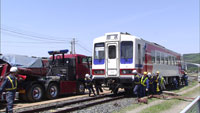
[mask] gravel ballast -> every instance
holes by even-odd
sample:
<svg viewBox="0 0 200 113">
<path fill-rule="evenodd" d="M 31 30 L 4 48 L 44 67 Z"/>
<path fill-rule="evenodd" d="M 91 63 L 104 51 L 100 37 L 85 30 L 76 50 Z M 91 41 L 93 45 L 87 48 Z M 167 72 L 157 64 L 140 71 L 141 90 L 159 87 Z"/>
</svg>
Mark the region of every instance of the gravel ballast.
<svg viewBox="0 0 200 113">
<path fill-rule="evenodd" d="M 71 113 L 110 113 L 115 111 L 119 111 L 120 109 L 128 106 L 134 103 L 136 104 L 137 103 L 136 98 L 132 97 L 129 97 L 125 98 L 114 101 L 103 104 L 98 105 L 84 109 L 75 111 Z"/>
</svg>

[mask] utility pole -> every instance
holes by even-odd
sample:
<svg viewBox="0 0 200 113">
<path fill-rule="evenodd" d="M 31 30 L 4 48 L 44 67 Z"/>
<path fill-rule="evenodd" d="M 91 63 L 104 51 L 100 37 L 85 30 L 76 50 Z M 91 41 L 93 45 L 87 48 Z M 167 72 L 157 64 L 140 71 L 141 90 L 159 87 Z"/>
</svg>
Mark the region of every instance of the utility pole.
<svg viewBox="0 0 200 113">
<path fill-rule="evenodd" d="M 73 43 L 74 52 L 72 53 L 76 54 L 75 49 L 75 38 L 73 38 L 73 41 L 74 45 Z"/>
<path fill-rule="evenodd" d="M 75 54 L 75 39 L 74 37 L 70 43 L 71 43 L 71 52 L 69 53 L 74 54 Z"/>
</svg>

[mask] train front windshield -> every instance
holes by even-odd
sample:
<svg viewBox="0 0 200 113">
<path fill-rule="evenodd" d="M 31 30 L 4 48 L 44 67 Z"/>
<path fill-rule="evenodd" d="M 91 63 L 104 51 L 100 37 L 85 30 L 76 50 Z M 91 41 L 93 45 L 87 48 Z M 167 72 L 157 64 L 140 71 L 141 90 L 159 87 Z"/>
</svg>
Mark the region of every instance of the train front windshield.
<svg viewBox="0 0 200 113">
<path fill-rule="evenodd" d="M 105 44 L 103 43 L 96 43 L 94 47 L 94 64 L 104 64 L 105 54 Z"/>
<path fill-rule="evenodd" d="M 121 44 L 121 56 L 120 60 L 121 64 L 129 64 L 133 62 L 133 42 L 131 41 L 122 41 Z"/>
</svg>

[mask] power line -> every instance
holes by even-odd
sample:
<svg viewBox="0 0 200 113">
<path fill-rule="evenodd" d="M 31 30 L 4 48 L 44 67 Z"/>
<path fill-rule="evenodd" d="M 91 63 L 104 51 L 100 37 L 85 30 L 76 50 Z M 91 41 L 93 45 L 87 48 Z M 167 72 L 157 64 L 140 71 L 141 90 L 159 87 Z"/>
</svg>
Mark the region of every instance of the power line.
<svg viewBox="0 0 200 113">
<path fill-rule="evenodd" d="M 89 50 L 80 44 L 78 42 L 77 45 L 86 51 L 90 53 L 91 53 L 93 52 Z"/>
<path fill-rule="evenodd" d="M 48 38 L 46 37 L 33 35 L 24 33 L 17 31 L 7 29 L 3 28 L 1 28 L 2 31 L 6 31 L 6 32 L 20 35 L 28 37 L 25 39 L 29 38 L 30 39 L 34 39 L 35 41 L 35 39 L 43 41 L 45 40 L 54 41 L 67 41 L 65 40 L 58 40 L 58 37 L 53 37 L 57 39 Z M 51 35 L 51 37 L 52 37 L 52 36 Z"/>
<path fill-rule="evenodd" d="M 47 43 L 45 44 L 54 43 L 65 43 L 66 45 L 66 42 L 46 42 L 48 41 L 42 42 L 20 42 L 8 41 L 3 41 L 3 43 L 25 43 L 38 44 L 42 44 Z"/>
<path fill-rule="evenodd" d="M 64 40 L 67 39 L 71 39 L 69 40 L 73 39 L 68 37 L 68 38 L 65 37 L 59 37 L 55 36 L 57 37 L 54 36 L 43 34 L 38 33 L 30 31 L 23 30 L 18 28 L 16 28 L 2 24 L 1 24 L 0 28 L 1 28 L 14 31 L 26 34 L 35 34 L 33 35 L 38 34 L 35 36 L 48 37 L 49 39 L 56 38 L 62 38 L 63 39 L 64 38 Z"/>
<path fill-rule="evenodd" d="M 22 47 L 24 49 L 29 49 L 30 51 L 30 48 L 33 48 L 33 45 L 8 45 L 11 47 Z M 63 48 L 65 46 L 61 45 L 55 45 L 57 46 L 51 45 L 49 45 L 42 48 L 42 49 L 47 48 L 49 48 L 62 47 Z M 42 46 L 34 46 L 34 48 L 36 48 L 41 49 L 41 47 Z M 6 46 L 5 48 L 7 48 Z"/>
</svg>

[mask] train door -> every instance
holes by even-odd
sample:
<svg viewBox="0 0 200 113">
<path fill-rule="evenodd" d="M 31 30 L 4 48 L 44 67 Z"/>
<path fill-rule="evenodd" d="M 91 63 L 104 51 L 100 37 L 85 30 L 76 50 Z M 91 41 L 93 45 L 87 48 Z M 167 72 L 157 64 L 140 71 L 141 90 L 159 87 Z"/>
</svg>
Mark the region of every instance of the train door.
<svg viewBox="0 0 200 113">
<path fill-rule="evenodd" d="M 108 43 L 107 46 L 107 63 L 106 67 L 107 66 L 106 70 L 107 74 L 107 77 L 109 77 L 116 76 L 114 77 L 119 76 L 119 75 L 118 71 L 119 73 L 118 58 L 119 54 L 118 56 L 119 52 L 118 51 L 118 42 L 115 43 Z"/>
</svg>

